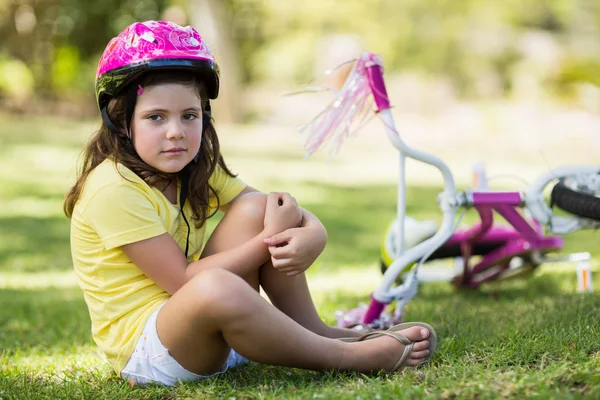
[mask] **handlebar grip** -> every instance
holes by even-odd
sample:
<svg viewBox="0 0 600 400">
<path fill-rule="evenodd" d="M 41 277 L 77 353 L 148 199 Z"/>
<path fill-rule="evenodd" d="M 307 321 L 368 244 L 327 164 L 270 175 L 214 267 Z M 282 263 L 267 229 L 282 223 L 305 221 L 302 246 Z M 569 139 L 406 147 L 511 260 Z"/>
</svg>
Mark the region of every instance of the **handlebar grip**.
<svg viewBox="0 0 600 400">
<path fill-rule="evenodd" d="M 375 103 L 377 107 L 377 112 L 391 108 L 391 107 L 383 76 L 383 66 L 372 58 L 377 57 L 371 53 L 371 62 L 366 65 L 368 82 L 372 92 Z"/>
</svg>

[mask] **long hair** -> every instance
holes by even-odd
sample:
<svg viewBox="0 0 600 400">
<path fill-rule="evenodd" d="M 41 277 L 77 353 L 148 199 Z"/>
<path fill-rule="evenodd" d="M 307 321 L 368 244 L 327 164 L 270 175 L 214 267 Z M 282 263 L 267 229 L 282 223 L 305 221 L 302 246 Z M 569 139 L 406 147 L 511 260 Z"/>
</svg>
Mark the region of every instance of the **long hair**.
<svg viewBox="0 0 600 400">
<path fill-rule="evenodd" d="M 175 182 L 180 178 L 189 179 L 189 189 L 187 200 L 191 206 L 196 227 L 201 227 L 217 210 L 209 215 L 209 201 L 211 194 L 219 201 L 216 191 L 209 184 L 209 179 L 218 164 L 229 176 L 236 176 L 228 169 L 220 152 L 220 147 L 217 134 L 211 119 L 203 112 L 206 127 L 203 134 L 197 163 L 190 163 L 180 173 L 165 173 L 146 164 L 136 153 L 130 140 L 125 133 L 119 134 L 111 131 L 103 122 L 97 132 L 93 135 L 84 148 L 75 183 L 67 193 L 63 208 L 67 217 L 71 217 L 75 206 L 81 194 L 88 176 L 100 163 L 107 159 L 112 160 L 116 165 L 121 164 L 131 170 L 149 185 L 162 189 Z M 196 88 L 204 111 L 208 103 L 207 89 L 198 76 L 190 72 L 174 71 L 147 73 L 134 83 L 145 87 L 169 83 L 176 83 Z M 118 128 L 125 132 L 126 97 L 124 95 L 111 99 L 107 110 L 111 119 Z"/>
</svg>

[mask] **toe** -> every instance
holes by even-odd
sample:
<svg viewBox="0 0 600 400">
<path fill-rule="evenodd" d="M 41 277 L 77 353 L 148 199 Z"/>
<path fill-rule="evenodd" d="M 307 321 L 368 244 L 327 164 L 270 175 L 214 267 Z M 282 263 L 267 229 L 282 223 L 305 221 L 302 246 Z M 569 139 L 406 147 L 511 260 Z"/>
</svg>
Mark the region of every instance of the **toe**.
<svg viewBox="0 0 600 400">
<path fill-rule="evenodd" d="M 423 363 L 424 361 L 424 359 L 416 359 L 410 358 L 406 361 L 406 365 L 415 366 L 417 366 Z"/>
<path fill-rule="evenodd" d="M 429 331 L 422 327 L 416 326 L 397 332 L 400 334 L 406 337 L 412 341 L 415 342 L 421 341 L 425 339 L 429 336 Z"/>
<path fill-rule="evenodd" d="M 428 356 L 430 352 L 428 351 L 430 350 L 415 351 L 413 350 L 410 355 L 409 357 L 412 359 L 422 359 Z"/>
<path fill-rule="evenodd" d="M 423 340 L 418 342 L 417 342 L 414 344 L 413 351 L 419 351 L 428 349 L 430 346 L 430 344 L 428 340 Z"/>
</svg>

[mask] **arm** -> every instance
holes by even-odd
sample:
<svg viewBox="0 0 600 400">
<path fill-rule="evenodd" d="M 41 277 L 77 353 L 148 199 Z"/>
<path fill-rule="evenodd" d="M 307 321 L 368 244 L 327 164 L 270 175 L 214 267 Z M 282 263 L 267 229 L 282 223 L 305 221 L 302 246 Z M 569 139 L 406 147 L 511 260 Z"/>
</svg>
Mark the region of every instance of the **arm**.
<svg viewBox="0 0 600 400">
<path fill-rule="evenodd" d="M 155 237 L 122 246 L 123 250 L 135 265 L 143 271 L 146 275 L 169 293 L 173 294 L 190 279 L 204 269 L 215 268 L 226 269 L 238 275 L 242 275 L 267 261 L 270 255 L 264 239 L 284 230 L 291 226 L 296 226 L 302 215 L 290 194 L 272 193 L 267 197 L 267 203 L 265 213 L 265 226 L 261 233 L 240 245 L 231 249 L 188 263 L 180 247 L 171 236 L 166 233 Z"/>
<path fill-rule="evenodd" d="M 309 211 L 301 208 L 303 216 L 303 222 L 301 226 L 312 229 L 314 233 L 318 235 L 322 241 L 326 242 L 327 238 L 327 233 L 325 227 L 317 217 Z"/>
<path fill-rule="evenodd" d="M 186 259 L 180 247 L 168 233 L 152 238 L 122 246 L 123 251 L 132 261 L 137 266 L 150 278 L 170 294 L 173 294 L 195 275 L 204 269 L 219 268 L 228 270 L 238 275 L 243 275 L 256 265 L 262 264 L 268 260 L 270 255 L 264 240 L 269 235 L 264 232 L 235 248 L 212 255 L 190 263 Z"/>
</svg>

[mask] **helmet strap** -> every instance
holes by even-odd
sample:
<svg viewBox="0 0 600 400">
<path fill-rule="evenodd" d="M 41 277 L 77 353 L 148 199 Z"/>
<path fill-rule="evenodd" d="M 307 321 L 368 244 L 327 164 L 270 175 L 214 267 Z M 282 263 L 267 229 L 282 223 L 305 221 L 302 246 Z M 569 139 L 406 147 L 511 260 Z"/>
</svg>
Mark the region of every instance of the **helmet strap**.
<svg viewBox="0 0 600 400">
<path fill-rule="evenodd" d="M 114 133 L 120 134 L 122 133 L 120 129 L 113 123 L 108 114 L 107 107 L 107 105 L 106 105 L 102 107 L 101 112 L 101 116 L 104 124 L 108 129 Z"/>
<path fill-rule="evenodd" d="M 130 140 L 132 139 L 131 128 L 131 121 L 133 116 L 138 95 L 138 85 L 134 84 L 130 84 L 126 94 L 126 108 L 125 112 L 126 132 Z"/>
<path fill-rule="evenodd" d="M 190 225 L 185 215 L 184 210 L 184 205 L 186 201 L 189 189 L 190 172 L 187 165 L 183 170 L 179 172 L 179 176 L 181 181 L 180 197 L 180 201 L 179 205 L 181 214 L 185 223 L 187 227 L 187 234 L 186 241 L 185 254 L 186 258 L 188 257 L 189 245 L 189 241 L 191 229 Z"/>
</svg>

